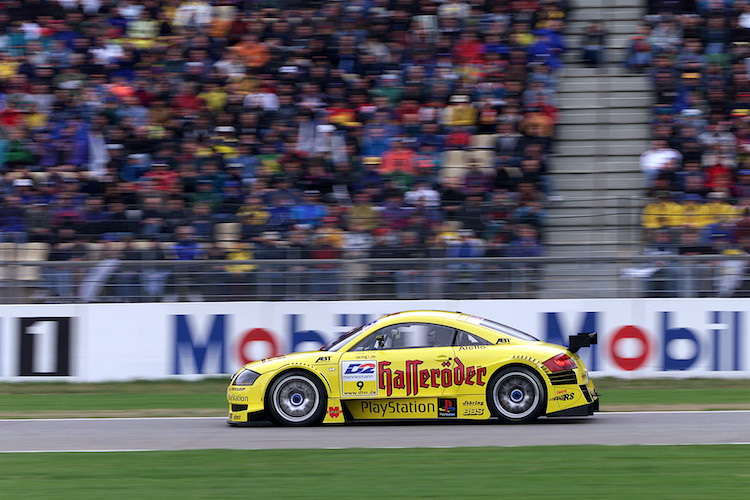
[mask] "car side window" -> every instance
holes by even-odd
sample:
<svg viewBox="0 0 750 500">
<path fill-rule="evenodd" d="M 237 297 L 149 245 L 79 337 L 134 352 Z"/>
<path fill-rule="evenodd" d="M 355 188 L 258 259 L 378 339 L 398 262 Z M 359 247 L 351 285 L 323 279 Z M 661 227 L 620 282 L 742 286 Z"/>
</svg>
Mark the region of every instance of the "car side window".
<svg viewBox="0 0 750 500">
<path fill-rule="evenodd" d="M 492 345 L 492 343 L 483 338 L 478 336 L 475 334 L 459 330 L 456 335 L 456 346 L 471 346 L 488 345 Z"/>
<path fill-rule="evenodd" d="M 424 323 L 403 323 L 382 328 L 369 335 L 351 350 L 356 351 L 416 348 L 452 346 L 456 330 L 447 326 Z"/>
</svg>

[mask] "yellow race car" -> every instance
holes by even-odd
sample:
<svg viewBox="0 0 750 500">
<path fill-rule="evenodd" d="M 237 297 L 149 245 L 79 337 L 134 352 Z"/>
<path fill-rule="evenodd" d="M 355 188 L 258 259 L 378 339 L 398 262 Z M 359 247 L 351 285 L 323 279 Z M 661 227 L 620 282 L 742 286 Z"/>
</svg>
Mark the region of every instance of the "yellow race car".
<svg viewBox="0 0 750 500">
<path fill-rule="evenodd" d="M 485 420 L 495 417 L 504 422 L 529 422 L 540 416 L 587 416 L 599 410 L 599 397 L 576 350 L 596 343 L 596 333 L 582 333 L 571 337 L 568 348 L 540 341 L 528 334 L 490 320 L 457 312 L 429 311 L 412 311 L 392 314 L 347 332 L 323 346 L 319 351 L 289 354 L 247 364 L 233 375 L 227 391 L 230 424 L 236 425 L 269 418 L 277 424 L 295 426 L 363 420 L 394 419 L 462 419 Z"/>
</svg>

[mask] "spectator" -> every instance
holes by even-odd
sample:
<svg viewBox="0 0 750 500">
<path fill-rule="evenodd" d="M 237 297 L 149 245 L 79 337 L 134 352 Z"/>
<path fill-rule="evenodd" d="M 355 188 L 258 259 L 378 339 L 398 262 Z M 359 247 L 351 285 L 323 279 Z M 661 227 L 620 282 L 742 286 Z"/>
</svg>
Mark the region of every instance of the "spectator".
<svg viewBox="0 0 750 500">
<path fill-rule="evenodd" d="M 663 140 L 653 140 L 650 149 L 644 152 L 640 158 L 640 163 L 641 169 L 644 175 L 644 181 L 646 188 L 651 187 L 659 176 L 671 176 L 679 167 L 683 156 L 677 151 L 668 147 L 667 142 Z"/>
<path fill-rule="evenodd" d="M 481 263 L 472 261 L 465 261 L 447 265 L 451 273 L 448 278 L 446 291 L 452 298 L 473 297 L 482 292 Z M 475 237 L 474 231 L 470 229 L 460 229 L 459 234 L 459 240 L 449 243 L 446 249 L 445 258 L 475 259 L 483 256 L 484 252 L 483 243 Z"/>
<path fill-rule="evenodd" d="M 712 292 L 713 266 L 711 262 L 687 260 L 680 261 L 676 269 L 678 284 L 678 291 L 679 297 L 704 297 L 711 296 Z M 700 233 L 694 229 L 686 229 L 681 234 L 678 249 L 678 253 L 685 256 L 700 255 L 711 255 L 717 252 L 709 245 L 700 244 Z"/>
<path fill-rule="evenodd" d="M 267 231 L 278 231 L 280 248 L 300 226 L 313 225 L 328 214 L 362 219 L 366 232 L 383 224 L 392 230 L 389 240 L 400 240 L 402 231 L 416 231 L 419 242 L 430 239 L 433 225 L 477 209 L 474 197 L 467 209 L 464 197 L 478 195 L 480 207 L 498 188 L 514 191 L 519 187 L 518 167 L 527 144 L 537 144 L 549 153 L 557 111 L 554 105 L 555 69 L 560 65 L 562 10 L 544 3 L 516 5 L 506 13 L 502 7 L 450 0 L 437 5 L 351 4 L 346 12 L 329 2 L 285 10 L 232 2 L 124 2 L 116 8 L 95 3 L 49 3 L 43 27 L 32 9 L 17 8 L 8 30 L 9 43 L 0 47 L 5 64 L 1 75 L 3 139 L 0 169 L 27 183 L 29 166 L 43 180 L 34 186 L 18 185 L 8 201 L 23 213 L 4 211 L 4 228 L 11 218 L 24 225 L 12 238 L 51 239 L 44 226 L 46 204 L 52 231 L 68 227 L 99 245 L 102 241 L 164 240 L 170 257 L 210 251 L 220 256 L 211 229 L 214 222 L 238 220 L 247 243 Z M 468 148 L 474 133 L 493 133 L 496 120 L 503 123 L 495 181 L 475 169 L 464 180 L 441 182 L 441 165 L 444 148 Z M 322 193 L 314 208 L 299 201 L 304 189 Z M 338 212 L 350 200 L 364 199 L 345 215 Z M 193 241 L 188 244 L 181 228 L 191 226 Z M 712 91 L 710 105 L 715 105 L 718 93 Z M 424 179 L 433 189 L 414 184 Z M 351 16 L 372 20 L 363 24 Z"/>
<path fill-rule="evenodd" d="M 602 23 L 596 22 L 590 22 L 587 27 L 581 44 L 582 54 L 582 59 L 584 63 L 590 66 L 597 67 L 601 66 L 605 62 L 604 57 L 607 41 L 607 33 Z"/>
<path fill-rule="evenodd" d="M 516 232 L 516 236 L 509 242 L 505 256 L 512 257 L 539 257 L 544 255 L 544 250 L 541 244 L 538 231 L 534 226 L 526 224 L 520 224 Z M 536 264 L 522 261 L 512 264 L 513 273 L 512 278 L 514 285 L 514 290 L 520 290 L 523 297 L 533 293 L 538 289 L 541 276 L 541 268 Z"/>
<path fill-rule="evenodd" d="M 677 264 L 673 261 L 666 259 L 657 259 L 662 256 L 672 256 L 677 255 L 677 249 L 672 240 L 672 236 L 669 230 L 665 229 L 660 229 L 652 233 L 653 237 L 652 241 L 647 245 L 644 251 L 644 255 L 653 256 L 656 260 L 650 261 L 645 283 L 646 287 L 645 297 L 675 297 L 677 290 Z"/>
</svg>

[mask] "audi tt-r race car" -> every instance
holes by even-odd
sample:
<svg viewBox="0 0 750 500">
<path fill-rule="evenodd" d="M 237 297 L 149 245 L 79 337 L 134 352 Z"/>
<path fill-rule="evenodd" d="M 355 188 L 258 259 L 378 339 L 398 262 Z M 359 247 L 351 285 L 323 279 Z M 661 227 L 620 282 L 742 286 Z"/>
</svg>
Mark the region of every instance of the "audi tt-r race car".
<svg viewBox="0 0 750 500">
<path fill-rule="evenodd" d="M 463 419 L 484 420 L 496 417 L 501 421 L 514 423 L 529 422 L 540 416 L 587 416 L 599 410 L 599 397 L 576 350 L 596 343 L 596 333 L 584 333 L 572 336 L 568 348 L 540 341 L 528 334 L 490 320 L 457 312 L 413 311 L 392 314 L 356 328 L 329 342 L 318 351 L 289 354 L 247 364 L 234 375 L 227 390 L 230 424 L 235 425 L 268 418 L 277 424 L 294 426 L 362 420 L 393 419 Z"/>
</svg>

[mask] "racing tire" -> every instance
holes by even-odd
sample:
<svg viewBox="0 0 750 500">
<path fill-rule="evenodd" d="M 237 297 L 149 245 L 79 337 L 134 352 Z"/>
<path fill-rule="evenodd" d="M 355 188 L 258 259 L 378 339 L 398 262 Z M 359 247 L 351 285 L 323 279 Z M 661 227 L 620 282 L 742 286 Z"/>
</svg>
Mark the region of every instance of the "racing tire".
<svg viewBox="0 0 750 500">
<path fill-rule="evenodd" d="M 325 388 L 320 380 L 315 375 L 302 371 L 291 371 L 283 374 L 274 381 L 270 387 L 266 399 L 266 407 L 274 423 L 285 426 L 299 426 L 314 425 L 321 422 L 325 414 L 327 397 Z"/>
<path fill-rule="evenodd" d="M 488 405 L 492 414 L 498 417 L 501 422 L 514 423 L 522 423 L 534 421 L 546 408 L 546 387 L 540 376 L 532 370 L 524 367 L 511 367 L 498 372 L 492 377 L 487 390 L 487 397 Z"/>
</svg>

